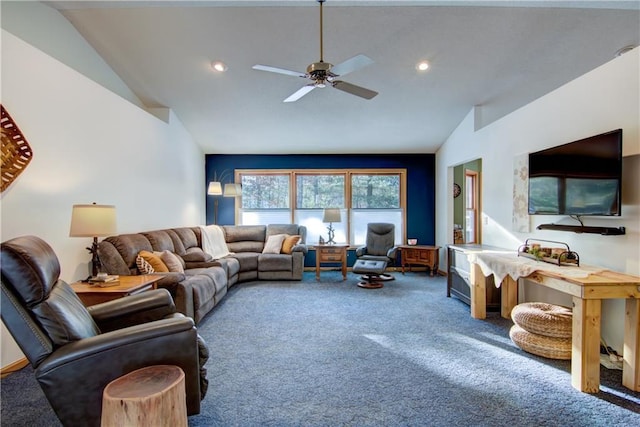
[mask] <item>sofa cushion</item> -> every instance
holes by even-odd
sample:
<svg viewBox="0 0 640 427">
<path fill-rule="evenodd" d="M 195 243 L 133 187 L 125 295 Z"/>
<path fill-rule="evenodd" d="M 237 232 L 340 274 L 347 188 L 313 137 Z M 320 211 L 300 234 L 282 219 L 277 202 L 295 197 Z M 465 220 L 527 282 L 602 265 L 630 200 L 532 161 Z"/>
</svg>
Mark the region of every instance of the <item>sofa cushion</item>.
<svg viewBox="0 0 640 427">
<path fill-rule="evenodd" d="M 120 255 L 129 268 L 136 268 L 136 257 L 141 250 L 153 251 L 153 248 L 147 238 L 141 234 L 122 234 L 124 235 L 113 236 L 105 238 L 104 240 L 112 244 Z M 120 273 L 114 273 L 110 271 L 109 274 L 122 274 Z"/>
<path fill-rule="evenodd" d="M 258 257 L 261 253 L 253 252 L 237 252 L 239 253 L 234 253 L 233 257 L 237 259 L 239 263 L 239 272 L 253 271 L 258 272 Z"/>
<path fill-rule="evenodd" d="M 222 226 L 229 251 L 233 253 L 244 252 L 262 252 L 266 239 L 265 230 L 266 232 L 266 227 L 262 225 L 240 225 L 238 226 Z"/>
<path fill-rule="evenodd" d="M 154 251 L 161 252 L 167 250 L 174 252 L 175 250 L 174 246 L 173 241 L 169 235 L 166 230 L 157 230 L 153 231 L 141 233 L 147 238 L 153 247 Z"/>
<path fill-rule="evenodd" d="M 171 273 L 172 272 L 184 272 L 184 267 L 182 259 L 168 250 L 166 250 L 160 253 L 160 257 Z"/>
<path fill-rule="evenodd" d="M 199 244 L 198 237 L 194 229 L 186 227 L 182 227 L 180 228 L 176 228 L 172 229 L 173 233 L 174 231 L 181 241 L 185 251 L 190 248 L 195 247 L 200 247 L 200 242 Z M 177 253 L 181 255 L 178 251 Z"/>
<path fill-rule="evenodd" d="M 296 224 L 269 224 L 266 228 L 266 235 L 267 237 L 272 235 L 281 234 L 295 235 L 299 234 L 299 226 Z"/>
<path fill-rule="evenodd" d="M 148 251 L 140 251 L 139 255 L 152 266 L 155 272 L 169 272 L 169 269 L 159 256 L 155 253 Z"/>
<path fill-rule="evenodd" d="M 173 252 L 176 254 L 182 254 L 186 252 L 186 249 L 182 240 L 180 236 L 176 230 L 174 229 L 169 229 L 171 230 L 166 230 L 167 233 L 171 239 L 173 244 L 174 248 Z"/>
<path fill-rule="evenodd" d="M 151 274 L 155 273 L 155 270 L 151 264 L 144 258 L 140 255 L 139 254 L 136 258 L 136 264 L 138 269 L 141 274 Z"/>
<path fill-rule="evenodd" d="M 287 236 L 288 235 L 282 234 L 274 235 L 268 237 L 264 247 L 262 253 L 266 253 L 277 254 L 281 253 L 283 243 Z"/>
<path fill-rule="evenodd" d="M 204 252 L 201 248 L 197 247 L 192 247 L 187 249 L 185 254 L 180 255 L 185 262 L 205 262 L 213 260 L 212 256 Z"/>
<path fill-rule="evenodd" d="M 258 258 L 258 271 L 264 272 L 265 271 L 292 271 L 292 266 L 293 258 L 291 255 L 281 254 L 261 254 Z"/>
<path fill-rule="evenodd" d="M 286 254 L 291 254 L 294 246 L 301 240 L 301 236 L 299 235 L 287 235 L 282 245 L 281 252 L 281 253 Z"/>
</svg>

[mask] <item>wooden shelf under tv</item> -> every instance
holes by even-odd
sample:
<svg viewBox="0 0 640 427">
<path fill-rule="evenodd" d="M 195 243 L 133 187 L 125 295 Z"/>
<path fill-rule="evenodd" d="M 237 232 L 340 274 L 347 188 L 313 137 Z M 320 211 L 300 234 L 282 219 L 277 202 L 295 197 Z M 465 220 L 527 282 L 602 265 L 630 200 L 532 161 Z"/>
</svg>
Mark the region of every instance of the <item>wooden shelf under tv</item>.
<svg viewBox="0 0 640 427">
<path fill-rule="evenodd" d="M 548 230 L 569 231 L 577 233 L 586 233 L 606 235 L 624 235 L 626 231 L 625 227 L 605 227 L 583 226 L 566 225 L 558 224 L 541 224 L 536 227 L 539 230 Z"/>
</svg>

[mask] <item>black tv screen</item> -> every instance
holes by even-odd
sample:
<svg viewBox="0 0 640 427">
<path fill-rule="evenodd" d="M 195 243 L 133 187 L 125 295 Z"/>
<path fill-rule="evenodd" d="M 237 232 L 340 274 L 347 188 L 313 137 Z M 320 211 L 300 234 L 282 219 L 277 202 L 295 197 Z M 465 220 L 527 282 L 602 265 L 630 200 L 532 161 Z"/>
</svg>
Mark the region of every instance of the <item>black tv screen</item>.
<svg viewBox="0 0 640 427">
<path fill-rule="evenodd" d="M 528 210 L 529 214 L 589 216 L 621 216 L 622 137 L 622 129 L 613 131 L 569 143 L 529 154 L 529 195 Z"/>
</svg>

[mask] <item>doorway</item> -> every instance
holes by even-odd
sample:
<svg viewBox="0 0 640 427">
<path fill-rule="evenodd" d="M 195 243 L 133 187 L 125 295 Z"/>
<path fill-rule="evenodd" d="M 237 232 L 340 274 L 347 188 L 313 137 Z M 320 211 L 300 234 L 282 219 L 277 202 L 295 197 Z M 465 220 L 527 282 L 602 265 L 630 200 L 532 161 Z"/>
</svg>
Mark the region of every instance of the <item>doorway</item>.
<svg viewBox="0 0 640 427">
<path fill-rule="evenodd" d="M 477 159 L 454 167 L 454 205 L 453 214 L 454 218 L 453 241 L 456 244 L 481 244 L 481 224 L 480 220 L 481 212 L 481 169 L 482 163 L 481 159 Z"/>
</svg>

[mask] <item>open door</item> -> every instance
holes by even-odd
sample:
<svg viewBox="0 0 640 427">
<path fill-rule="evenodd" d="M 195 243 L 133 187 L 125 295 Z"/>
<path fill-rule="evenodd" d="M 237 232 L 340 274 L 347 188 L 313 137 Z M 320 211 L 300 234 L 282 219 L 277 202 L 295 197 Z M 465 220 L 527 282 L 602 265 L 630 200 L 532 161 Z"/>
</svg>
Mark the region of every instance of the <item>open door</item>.
<svg viewBox="0 0 640 427">
<path fill-rule="evenodd" d="M 476 160 L 459 165 L 454 168 L 454 187 L 453 191 L 454 203 L 454 221 L 453 240 L 454 244 L 471 243 L 481 244 L 481 238 L 480 220 L 481 210 L 481 158 Z"/>
</svg>

